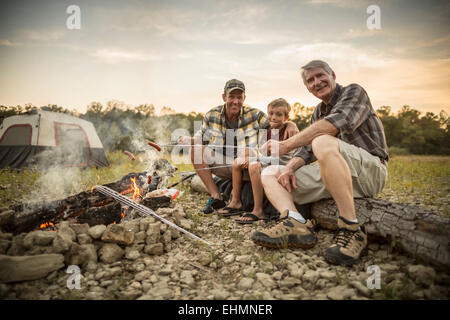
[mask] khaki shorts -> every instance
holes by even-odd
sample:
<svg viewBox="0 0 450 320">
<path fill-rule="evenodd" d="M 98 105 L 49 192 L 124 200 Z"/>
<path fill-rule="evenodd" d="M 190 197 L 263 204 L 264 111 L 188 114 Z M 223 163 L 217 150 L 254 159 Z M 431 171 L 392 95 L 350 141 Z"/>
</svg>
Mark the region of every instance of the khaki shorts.
<svg viewBox="0 0 450 320">
<path fill-rule="evenodd" d="M 382 164 L 379 157 L 372 155 L 362 148 L 352 145 L 338 139 L 339 146 L 341 154 L 349 166 L 352 178 L 353 186 L 353 194 L 355 198 L 373 197 L 383 189 L 387 178 L 387 170 L 386 165 Z M 318 161 L 312 164 L 304 166 L 299 169 L 295 172 L 297 188 L 292 191 L 293 201 L 298 204 L 303 204 L 315 202 L 323 199 L 332 198 L 321 179 Z M 285 166 L 279 166 L 281 172 Z"/>
<path fill-rule="evenodd" d="M 211 169 L 212 173 L 217 176 L 224 179 L 232 180 L 232 171 L 233 167 L 232 166 L 234 162 L 234 158 L 223 155 L 222 152 L 215 152 L 212 148 L 206 147 L 203 150 L 203 160 L 211 167 L 220 167 Z M 248 170 L 243 170 L 243 181 L 250 181 L 250 176 L 249 178 Z"/>
</svg>

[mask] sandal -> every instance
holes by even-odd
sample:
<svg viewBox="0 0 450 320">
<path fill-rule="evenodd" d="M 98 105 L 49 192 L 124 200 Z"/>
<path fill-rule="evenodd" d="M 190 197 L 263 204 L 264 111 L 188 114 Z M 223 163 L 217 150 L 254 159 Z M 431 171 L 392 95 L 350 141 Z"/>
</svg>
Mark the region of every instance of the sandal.
<svg viewBox="0 0 450 320">
<path fill-rule="evenodd" d="M 268 221 L 268 219 L 264 218 L 262 219 L 255 215 L 251 213 L 246 213 L 239 218 L 251 218 L 251 220 L 239 220 L 237 219 L 233 220 L 237 223 L 242 224 L 252 224 L 257 221 L 261 220 L 266 221 Z"/>
<path fill-rule="evenodd" d="M 227 206 L 225 207 L 219 211 L 217 211 L 217 213 L 219 216 L 228 217 L 236 215 L 240 215 L 241 213 L 246 212 L 241 208 L 232 208 Z"/>
</svg>

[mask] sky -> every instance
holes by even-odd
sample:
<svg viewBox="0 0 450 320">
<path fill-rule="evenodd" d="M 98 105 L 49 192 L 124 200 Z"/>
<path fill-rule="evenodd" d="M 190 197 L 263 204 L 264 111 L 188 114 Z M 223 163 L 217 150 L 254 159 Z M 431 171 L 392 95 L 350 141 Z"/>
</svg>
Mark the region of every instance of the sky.
<svg viewBox="0 0 450 320">
<path fill-rule="evenodd" d="M 108 100 L 118 100 L 130 105 L 153 104 L 157 110 L 167 106 L 179 112 L 204 112 L 222 103 L 221 95 L 226 81 L 233 78 L 241 79 L 246 85 L 246 104 L 264 110 L 270 101 L 279 97 L 308 106 L 315 106 L 320 101 L 307 91 L 300 77 L 300 67 L 315 58 L 327 61 L 336 74 L 338 83 L 345 85 L 356 82 L 365 88 L 375 109 L 387 104 L 396 112 L 405 104 L 424 113 L 444 110 L 450 114 L 449 92 L 450 84 L 450 1 L 376 0 L 236 1 L 232 0 L 222 1 L 76 1 L 33 1 L 2 1 L 0 7 L 0 105 L 12 106 L 30 103 L 37 106 L 56 104 L 70 110 L 75 109 L 84 114 L 90 102 L 97 101 L 105 105 Z M 72 11 L 66 13 L 70 4 L 80 7 L 80 29 L 67 28 L 67 20 L 73 21 Z M 366 12 L 371 4 L 379 7 L 379 29 L 369 29 L 368 22 L 374 22 L 374 11 Z"/>
</svg>

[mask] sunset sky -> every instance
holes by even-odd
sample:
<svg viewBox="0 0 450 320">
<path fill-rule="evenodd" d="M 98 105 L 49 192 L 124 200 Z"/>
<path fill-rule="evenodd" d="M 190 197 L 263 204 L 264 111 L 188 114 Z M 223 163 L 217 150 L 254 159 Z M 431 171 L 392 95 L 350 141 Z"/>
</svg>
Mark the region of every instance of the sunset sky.
<svg viewBox="0 0 450 320">
<path fill-rule="evenodd" d="M 245 82 L 247 89 L 246 104 L 265 110 L 267 103 L 282 96 L 292 103 L 298 102 L 311 107 L 319 101 L 308 92 L 300 79 L 299 68 L 311 59 L 322 59 L 328 62 L 337 74 L 337 82 L 343 85 L 358 83 L 366 89 L 375 109 L 388 104 L 395 112 L 406 104 L 423 112 L 444 110 L 450 114 L 450 2 L 446 1 L 373 0 L 239 1 L 32 1 L 15 1 L 1 1 L 0 14 L 0 104 L 9 106 L 29 103 L 38 106 L 52 103 L 84 113 L 89 102 L 98 101 L 105 105 L 108 100 L 116 99 L 135 106 L 142 103 L 154 104 L 157 109 L 167 105 L 179 112 L 204 112 L 221 103 L 221 94 L 226 81 L 234 77 Z M 81 8 L 81 30 L 70 30 L 66 27 L 67 7 L 74 4 Z M 369 30 L 366 23 L 370 15 L 366 11 L 369 5 L 378 5 L 381 11 L 381 30 Z"/>
</svg>

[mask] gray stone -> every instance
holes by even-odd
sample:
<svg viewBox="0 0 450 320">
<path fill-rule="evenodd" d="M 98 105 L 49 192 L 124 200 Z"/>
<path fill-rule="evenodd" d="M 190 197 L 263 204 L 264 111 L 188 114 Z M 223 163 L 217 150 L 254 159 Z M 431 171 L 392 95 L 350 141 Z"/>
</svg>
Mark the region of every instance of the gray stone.
<svg viewBox="0 0 450 320">
<path fill-rule="evenodd" d="M 76 243 L 73 243 L 68 252 L 67 251 L 64 257 L 64 261 L 66 265 L 81 265 L 88 261 L 88 254 L 85 249 L 81 247 L 82 246 Z"/>
<path fill-rule="evenodd" d="M 82 234 L 87 234 L 90 227 L 89 228 L 89 224 L 86 223 L 82 224 L 73 224 L 69 226 L 74 230 L 77 235 Z"/>
<path fill-rule="evenodd" d="M 301 281 L 299 279 L 291 277 L 287 277 L 279 281 L 279 286 L 283 288 L 291 288 L 300 284 L 301 284 Z"/>
<path fill-rule="evenodd" d="M 307 282 L 315 284 L 314 283 L 318 280 L 319 276 L 319 273 L 317 271 L 313 270 L 307 270 L 303 276 L 302 279 Z"/>
<path fill-rule="evenodd" d="M 365 285 L 360 282 L 356 280 L 352 281 L 349 283 L 355 288 L 356 288 L 359 293 L 367 297 L 371 296 L 370 295 L 370 289 L 367 288 L 367 285 Z"/>
<path fill-rule="evenodd" d="M 180 277 L 180 282 L 185 284 L 192 287 L 195 282 L 193 277 L 191 271 L 185 270 L 181 272 Z"/>
<path fill-rule="evenodd" d="M 134 240 L 134 233 L 130 231 L 127 231 L 124 226 L 116 224 L 110 224 L 106 229 L 102 236 L 102 241 L 111 243 L 115 243 L 123 245 L 128 246 L 132 244 Z"/>
<path fill-rule="evenodd" d="M 143 243 L 145 243 L 145 240 L 147 236 L 145 231 L 141 231 L 137 233 L 135 233 L 135 238 L 134 243 L 138 244 Z"/>
<path fill-rule="evenodd" d="M 127 221 L 120 224 L 121 225 L 123 225 L 126 230 L 134 233 L 138 233 L 140 230 L 140 223 L 139 219 L 135 219 L 133 220 Z"/>
<path fill-rule="evenodd" d="M 214 299 L 219 300 L 224 300 L 228 298 L 230 294 L 229 293 L 229 292 L 223 289 L 215 289 L 211 290 L 211 292 L 212 296 L 213 294 Z"/>
<path fill-rule="evenodd" d="M 97 225 L 90 228 L 89 227 L 88 234 L 94 239 L 100 239 L 105 231 L 106 230 L 106 226 L 104 225 Z"/>
<path fill-rule="evenodd" d="M 5 283 L 29 280 L 36 280 L 45 277 L 50 273 L 63 267 L 64 256 L 60 254 L 43 254 L 43 255 L 12 257 L 13 256 L 0 255 L 0 281 Z"/>
<path fill-rule="evenodd" d="M 63 222 L 59 225 L 58 232 L 58 234 L 64 238 L 65 238 L 73 242 L 74 241 L 76 240 L 76 234 L 74 230 Z"/>
<path fill-rule="evenodd" d="M 86 233 L 81 233 L 77 235 L 77 239 L 79 244 L 83 245 L 84 244 L 91 244 L 92 242 L 92 238 Z"/>
<path fill-rule="evenodd" d="M 259 282 L 264 286 L 267 288 L 271 288 L 271 289 L 276 287 L 276 284 L 272 277 L 272 276 L 269 275 L 265 273 L 256 273 L 256 277 Z"/>
<path fill-rule="evenodd" d="M 159 242 L 160 236 L 160 228 L 161 224 L 159 221 L 155 223 L 150 223 L 147 228 L 146 235 L 147 233 L 146 244 L 148 245 L 155 244 Z"/>
<path fill-rule="evenodd" d="M 58 233 L 54 239 L 52 245 L 52 249 L 51 249 L 53 253 L 64 253 L 69 250 L 73 242 L 67 237 L 64 237 Z"/>
<path fill-rule="evenodd" d="M 134 279 L 137 281 L 142 281 L 146 279 L 150 279 L 151 275 L 151 273 L 152 272 L 144 270 L 146 271 L 142 271 L 136 274 Z"/>
<path fill-rule="evenodd" d="M 0 254 L 6 254 L 6 253 L 8 249 L 11 245 L 12 241 L 3 239 L 0 239 Z"/>
<path fill-rule="evenodd" d="M 162 243 L 167 244 L 171 241 L 172 237 L 171 229 L 170 231 L 169 229 L 165 231 L 161 238 Z"/>
<path fill-rule="evenodd" d="M 154 217 L 145 217 L 140 220 L 140 231 L 142 232 L 146 232 L 149 224 L 156 222 Z"/>
<path fill-rule="evenodd" d="M 225 264 L 229 264 L 233 262 L 234 262 L 235 258 L 235 255 L 233 254 L 227 254 L 229 255 L 225 256 L 223 260 Z"/>
<path fill-rule="evenodd" d="M 238 288 L 242 290 L 247 290 L 251 288 L 254 282 L 254 279 L 246 277 L 243 277 L 238 284 Z"/>
<path fill-rule="evenodd" d="M 344 300 L 354 296 L 356 295 L 355 289 L 352 289 L 345 286 L 337 286 L 328 290 L 327 295 L 327 297 L 333 300 Z"/>
<path fill-rule="evenodd" d="M 436 277 L 436 273 L 434 269 L 433 268 L 421 265 L 408 265 L 407 267 L 407 271 L 411 279 L 418 284 L 420 284 L 428 286 L 434 283 L 434 281 Z"/>
<path fill-rule="evenodd" d="M 56 232 L 52 231 L 37 231 L 34 235 L 34 243 L 38 245 L 45 246 L 50 245 L 56 236 Z"/>
<path fill-rule="evenodd" d="M 99 252 L 100 258 L 101 261 L 105 263 L 112 263 L 117 261 L 121 259 L 124 254 L 124 250 L 114 243 L 105 243 Z"/>
<path fill-rule="evenodd" d="M 130 249 L 132 250 L 126 250 L 126 254 L 125 255 L 127 259 L 131 260 L 135 260 L 139 258 L 140 256 L 140 255 L 139 251 L 135 249 Z"/>
<path fill-rule="evenodd" d="M 146 254 L 153 255 L 162 255 L 164 252 L 164 248 L 162 243 L 157 243 L 155 244 L 150 244 L 146 246 L 145 245 L 144 251 Z"/>
</svg>

